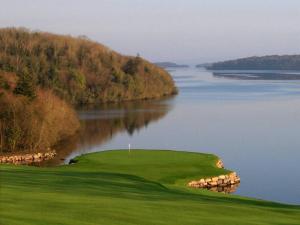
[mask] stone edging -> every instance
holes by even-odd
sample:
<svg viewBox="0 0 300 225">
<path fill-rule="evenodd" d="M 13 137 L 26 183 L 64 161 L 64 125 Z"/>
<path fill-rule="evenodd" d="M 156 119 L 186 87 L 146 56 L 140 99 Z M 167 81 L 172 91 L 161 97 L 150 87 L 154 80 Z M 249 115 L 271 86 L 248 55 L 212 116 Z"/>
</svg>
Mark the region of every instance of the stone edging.
<svg viewBox="0 0 300 225">
<path fill-rule="evenodd" d="M 217 167 L 220 168 L 224 168 L 224 162 L 223 164 L 222 160 L 219 159 L 216 164 Z"/>
<path fill-rule="evenodd" d="M 54 150 L 52 150 L 44 153 L 31 153 L 20 155 L 1 156 L 0 157 L 0 163 L 17 164 L 27 164 L 36 162 L 40 162 L 42 161 L 51 159 L 55 157 L 56 155 L 56 151 Z"/>
<path fill-rule="evenodd" d="M 231 173 L 227 175 L 222 175 L 215 177 L 208 178 L 204 178 L 197 180 L 192 181 L 188 183 L 188 186 L 194 188 L 201 188 L 210 189 L 213 191 L 215 191 L 229 193 L 233 192 L 233 190 L 235 190 L 237 186 L 240 182 L 240 177 L 234 172 Z M 220 160 L 219 159 L 215 165 L 219 168 L 224 168 L 224 163 Z"/>
</svg>

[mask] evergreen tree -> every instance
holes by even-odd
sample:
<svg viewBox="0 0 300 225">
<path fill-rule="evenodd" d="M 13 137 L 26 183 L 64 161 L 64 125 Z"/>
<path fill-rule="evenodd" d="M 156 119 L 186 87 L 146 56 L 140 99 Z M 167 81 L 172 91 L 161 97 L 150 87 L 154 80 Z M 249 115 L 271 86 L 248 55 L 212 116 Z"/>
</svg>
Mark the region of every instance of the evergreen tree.
<svg viewBox="0 0 300 225">
<path fill-rule="evenodd" d="M 22 95 L 26 96 L 32 100 L 36 97 L 36 86 L 34 80 L 32 76 L 28 71 L 27 69 L 23 69 L 25 70 L 19 75 L 19 79 L 15 88 L 14 93 L 18 95 Z"/>
</svg>

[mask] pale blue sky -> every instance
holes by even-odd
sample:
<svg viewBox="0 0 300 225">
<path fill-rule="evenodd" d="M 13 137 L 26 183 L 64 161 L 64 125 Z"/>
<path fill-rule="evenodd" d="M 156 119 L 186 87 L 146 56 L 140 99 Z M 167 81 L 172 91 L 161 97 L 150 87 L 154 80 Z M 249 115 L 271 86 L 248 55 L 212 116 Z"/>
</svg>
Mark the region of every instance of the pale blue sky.
<svg viewBox="0 0 300 225">
<path fill-rule="evenodd" d="M 139 52 L 142 56 L 152 61 L 172 61 L 193 64 L 246 56 L 273 54 L 300 54 L 300 0 L 147 0 L 37 0 L 0 0 L 0 27 L 19 26 L 64 34 L 85 35 L 114 49 L 124 54 L 134 55 Z"/>
</svg>

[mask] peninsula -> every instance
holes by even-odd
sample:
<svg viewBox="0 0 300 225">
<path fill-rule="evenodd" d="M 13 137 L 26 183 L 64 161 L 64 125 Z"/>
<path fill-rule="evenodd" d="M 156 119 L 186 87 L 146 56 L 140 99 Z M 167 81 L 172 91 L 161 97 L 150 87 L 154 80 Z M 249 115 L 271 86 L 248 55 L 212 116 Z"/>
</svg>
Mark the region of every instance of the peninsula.
<svg viewBox="0 0 300 225">
<path fill-rule="evenodd" d="M 212 70 L 300 70 L 300 55 L 271 55 L 269 56 L 265 56 L 257 57 L 257 56 L 226 61 L 213 63 L 205 66 L 207 69 Z"/>
<path fill-rule="evenodd" d="M 59 35 L 43 32 L 36 32 L 21 28 L 5 28 L 0 30 L 0 148 L 0 152 L 10 152 L 22 150 L 27 151 L 41 151 L 74 134 L 79 127 L 79 122 L 73 106 L 135 100 L 158 98 L 174 94 L 177 92 L 173 79 L 167 71 L 147 61 L 139 56 L 124 56 L 99 43 L 92 41 L 85 37 L 76 37 Z"/>
<path fill-rule="evenodd" d="M 182 64 L 178 64 L 171 62 L 158 62 L 154 63 L 154 64 L 162 68 L 187 68 L 190 66 Z"/>
</svg>

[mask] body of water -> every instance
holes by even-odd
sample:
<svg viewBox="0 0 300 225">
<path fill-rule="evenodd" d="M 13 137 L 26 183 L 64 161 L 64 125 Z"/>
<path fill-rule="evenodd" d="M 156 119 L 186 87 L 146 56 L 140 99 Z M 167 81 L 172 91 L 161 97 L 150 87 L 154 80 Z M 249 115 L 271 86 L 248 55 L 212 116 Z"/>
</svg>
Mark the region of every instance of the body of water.
<svg viewBox="0 0 300 225">
<path fill-rule="evenodd" d="M 300 153 L 300 81 L 292 80 L 251 80 L 227 79 L 223 77 L 214 76 L 213 73 L 203 69 L 187 68 L 170 71 L 179 89 L 179 96 L 158 100 L 102 105 L 99 109 L 87 110 L 82 110 L 78 112 L 82 122 L 81 132 L 75 137 L 57 147 L 59 154 L 57 158 L 47 163 L 51 165 L 56 164 L 67 163 L 71 158 L 84 153 L 113 149 L 125 149 L 130 144 L 131 148 L 154 149 L 169 149 L 213 153 L 221 157 L 227 168 L 235 171 L 240 175 L 242 182 L 235 194 L 286 203 L 300 204 L 300 171 L 299 167 Z"/>
</svg>

